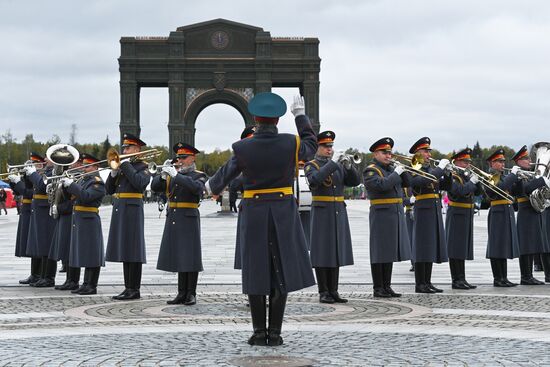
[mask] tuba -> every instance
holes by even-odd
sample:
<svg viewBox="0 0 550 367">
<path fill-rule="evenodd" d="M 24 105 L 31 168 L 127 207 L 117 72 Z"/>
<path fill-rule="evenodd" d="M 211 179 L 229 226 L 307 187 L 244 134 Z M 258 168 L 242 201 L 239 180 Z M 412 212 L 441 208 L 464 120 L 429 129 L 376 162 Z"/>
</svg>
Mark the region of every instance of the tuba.
<svg viewBox="0 0 550 367">
<path fill-rule="evenodd" d="M 550 178 L 550 143 L 546 142 L 539 142 L 534 145 L 536 155 L 535 174 L 538 177 L 545 177 Z M 532 206 L 537 212 L 543 212 L 546 208 L 550 206 L 550 189 L 546 185 L 535 190 L 530 194 L 529 199 Z"/>
<path fill-rule="evenodd" d="M 46 156 L 54 165 L 52 174 L 60 177 L 49 181 L 46 191 L 48 196 L 48 200 L 50 204 L 50 215 L 55 218 L 58 218 L 57 206 L 61 200 L 63 193 L 62 186 L 60 180 L 62 174 L 72 165 L 78 161 L 80 155 L 77 149 L 67 144 L 57 144 L 48 148 L 46 152 Z"/>
</svg>

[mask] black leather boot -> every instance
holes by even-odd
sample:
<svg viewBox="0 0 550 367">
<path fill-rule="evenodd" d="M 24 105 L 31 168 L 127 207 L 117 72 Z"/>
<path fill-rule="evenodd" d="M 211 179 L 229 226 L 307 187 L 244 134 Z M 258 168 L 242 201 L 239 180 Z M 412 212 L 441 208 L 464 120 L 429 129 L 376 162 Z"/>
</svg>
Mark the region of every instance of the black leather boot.
<svg viewBox="0 0 550 367">
<path fill-rule="evenodd" d="M 140 298 L 140 290 L 142 271 L 142 263 L 134 262 L 129 263 L 129 278 L 128 285 L 129 283 L 129 288 L 125 295 L 123 296 L 122 300 L 132 300 Z"/>
<path fill-rule="evenodd" d="M 491 258 L 490 260 L 493 277 L 494 281 L 493 282 L 494 287 L 508 287 L 508 285 L 504 280 L 502 274 L 501 263 L 501 259 L 497 259 Z"/>
<path fill-rule="evenodd" d="M 32 257 L 31 260 L 31 272 L 30 276 L 25 279 L 21 280 L 19 280 L 19 284 L 29 284 L 37 282 L 40 278 L 41 259 L 36 257 Z"/>
<path fill-rule="evenodd" d="M 461 260 L 459 266 L 460 275 L 462 282 L 468 286 L 470 290 L 471 289 L 475 289 L 478 287 L 475 285 L 473 285 L 466 281 L 465 276 L 465 260 Z"/>
<path fill-rule="evenodd" d="M 126 262 L 123 262 L 123 270 L 124 284 L 125 288 L 124 291 L 117 295 L 112 297 L 112 299 L 117 300 L 123 300 L 130 288 L 129 284 L 130 278 L 130 263 Z"/>
<path fill-rule="evenodd" d="M 393 263 L 389 262 L 391 263 L 384 263 L 382 264 L 383 284 L 384 291 L 390 295 L 392 297 L 401 297 L 401 293 L 396 293 L 391 287 L 391 279 L 392 275 Z"/>
<path fill-rule="evenodd" d="M 383 281 L 384 281 L 383 267 L 383 263 L 371 263 L 371 272 L 373 280 L 373 297 L 380 298 L 390 298 L 392 295 L 385 290 Z"/>
<path fill-rule="evenodd" d="M 329 284 L 327 268 L 322 268 L 318 267 L 320 268 L 315 268 L 316 277 L 319 291 L 319 299 L 320 303 L 326 303 L 331 304 L 336 302 L 329 292 L 328 285 Z"/>
<path fill-rule="evenodd" d="M 77 292 L 77 294 L 82 295 L 92 295 L 97 293 L 97 280 L 99 276 L 99 267 L 95 268 L 86 268 L 85 270 L 84 277 L 84 281 L 86 285 L 84 288 Z"/>
<path fill-rule="evenodd" d="M 66 273 L 67 279 L 65 283 L 61 286 L 56 286 L 55 289 L 62 290 L 74 290 L 79 288 L 80 268 L 77 268 L 69 266 L 68 265 Z"/>
<path fill-rule="evenodd" d="M 435 291 L 430 288 L 426 283 L 426 263 L 424 262 L 417 262 L 413 265 L 415 265 L 415 292 L 418 293 L 435 293 Z"/>
<path fill-rule="evenodd" d="M 183 272 L 178 272 L 178 293 L 176 297 L 172 300 L 167 301 L 167 304 L 183 304 L 185 301 L 185 299 L 187 291 L 186 287 L 187 285 L 187 274 L 189 273 Z"/>
<path fill-rule="evenodd" d="M 332 297 L 336 303 L 347 303 L 348 301 L 347 299 L 341 298 L 337 290 L 338 290 L 339 276 L 339 269 L 340 268 L 337 267 L 333 268 L 329 268 L 328 272 L 329 274 L 329 293 Z"/>
<path fill-rule="evenodd" d="M 253 345 L 262 346 L 266 346 L 268 342 L 267 338 L 266 319 L 266 295 L 248 295 L 250 309 L 253 327 L 254 332 L 248 341 L 248 344 Z"/>
<path fill-rule="evenodd" d="M 542 264 L 543 269 L 545 274 L 545 282 L 550 283 L 550 253 L 541 253 L 540 256 Z"/>
<path fill-rule="evenodd" d="M 513 283 L 507 279 L 507 259 L 499 259 L 501 270 L 502 278 L 505 283 L 508 287 L 513 287 L 518 285 L 514 283 Z"/>
<path fill-rule="evenodd" d="M 51 287 L 55 287 L 55 277 L 57 269 L 57 261 L 50 259 L 46 257 L 43 257 L 42 262 L 42 278 L 37 282 L 32 284 L 35 287 L 42 288 Z"/>
<path fill-rule="evenodd" d="M 433 264 L 432 262 L 427 262 L 425 266 L 425 279 L 427 286 L 435 292 L 437 293 L 441 293 L 444 291 L 441 289 L 437 288 L 431 283 L 431 279 Z"/>
<path fill-rule="evenodd" d="M 286 293 L 283 294 L 279 289 L 272 289 L 271 293 L 269 297 L 269 315 L 268 338 L 268 346 L 278 346 L 283 344 L 283 339 L 280 335 L 281 333 L 283 320 L 287 297 Z"/>
<path fill-rule="evenodd" d="M 520 255 L 519 259 L 521 278 L 520 285 L 542 285 L 545 283 L 538 280 L 533 277 L 532 270 L 533 262 L 532 255 Z"/>
<path fill-rule="evenodd" d="M 196 304 L 196 290 L 198 279 L 198 272 L 189 272 L 187 278 L 187 290 L 184 305 L 188 305 L 187 306 Z"/>
<path fill-rule="evenodd" d="M 470 289 L 468 285 L 465 284 L 462 280 L 460 268 L 460 262 L 463 260 L 453 259 L 449 259 L 449 264 L 451 273 L 452 283 L 452 289 L 461 289 L 465 290 Z"/>
</svg>

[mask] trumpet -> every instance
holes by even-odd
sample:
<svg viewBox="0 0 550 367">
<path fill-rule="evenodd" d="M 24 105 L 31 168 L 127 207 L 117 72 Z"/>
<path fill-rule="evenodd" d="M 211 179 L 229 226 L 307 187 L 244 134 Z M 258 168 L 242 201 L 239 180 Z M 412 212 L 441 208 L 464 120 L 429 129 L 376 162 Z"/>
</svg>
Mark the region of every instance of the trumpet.
<svg viewBox="0 0 550 367">
<path fill-rule="evenodd" d="M 337 161 L 340 163 L 350 162 L 350 164 L 353 163 L 357 165 L 361 163 L 362 159 L 361 155 L 357 153 L 353 154 L 347 154 L 343 151 L 338 151 L 333 154 L 337 157 L 338 157 Z"/>
<path fill-rule="evenodd" d="M 177 170 L 180 166 L 181 165 L 173 164 L 171 159 L 167 159 L 162 165 L 158 165 L 154 162 L 150 162 L 148 165 L 148 170 L 151 175 L 160 173 L 162 178 L 165 179 L 167 178 L 165 172 L 161 172 L 164 167 L 175 167 Z"/>
<path fill-rule="evenodd" d="M 113 147 L 107 153 L 107 157 L 106 161 L 107 161 L 109 167 L 114 170 L 120 168 L 121 160 L 129 158 L 132 162 L 138 159 L 145 160 L 154 158 L 162 154 L 158 149 L 151 149 L 134 153 L 120 155 Z"/>
<path fill-rule="evenodd" d="M 7 164 L 7 172 L 3 173 L 0 174 L 0 179 L 4 179 L 2 178 L 14 174 L 21 174 L 25 173 L 24 168 L 28 166 L 34 166 L 38 169 L 42 168 L 45 163 L 41 162 L 34 162 L 30 160 L 28 160 L 23 164 L 15 165 L 11 165 Z"/>
<path fill-rule="evenodd" d="M 519 169 L 516 174 L 520 179 L 529 180 L 536 178 L 537 178 L 537 172 L 533 171 L 529 171 L 521 169 Z M 511 172 L 512 169 L 510 168 L 504 168 L 504 171 L 507 172 Z"/>
</svg>

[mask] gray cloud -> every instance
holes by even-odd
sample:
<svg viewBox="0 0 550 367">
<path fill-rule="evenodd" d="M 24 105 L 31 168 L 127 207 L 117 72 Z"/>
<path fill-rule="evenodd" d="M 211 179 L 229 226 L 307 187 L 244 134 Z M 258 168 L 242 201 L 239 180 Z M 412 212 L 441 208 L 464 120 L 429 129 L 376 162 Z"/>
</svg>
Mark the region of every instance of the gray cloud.
<svg viewBox="0 0 550 367">
<path fill-rule="evenodd" d="M 55 133 L 68 140 L 71 123 L 77 123 L 79 141 L 101 141 L 109 134 L 113 141 L 118 138 L 119 105 L 118 72 L 119 40 L 121 36 L 164 36 L 179 26 L 221 17 L 262 27 L 275 36 L 317 36 L 321 42 L 321 128 L 336 130 L 338 145 L 367 149 L 373 140 L 386 135 L 395 137 L 397 149 L 405 150 L 420 136 L 431 135 L 434 147 L 447 151 L 474 144 L 477 139 L 482 145 L 505 144 L 514 147 L 550 138 L 542 132 L 549 120 L 550 72 L 547 65 L 550 58 L 550 3 L 543 1 L 383 1 L 279 1 L 275 3 L 235 1 L 225 3 L 208 1 L 195 4 L 179 1 L 148 2 L 142 1 L 7 1 L 0 2 L 0 34 L 4 35 L 0 63 L 0 120 L 2 132 L 8 129 L 20 140 L 27 132 L 44 141 Z M 202 149 L 227 148 L 240 133 L 243 123 L 238 113 L 229 106 L 214 105 L 203 111 L 197 122 L 197 145 Z M 167 142 L 168 99 L 166 90 L 142 90 L 141 108 L 142 138 L 150 143 L 163 144 Z M 282 131 L 293 131 L 292 117 L 288 113 L 279 125 Z M 281 91 L 288 101 L 295 91 Z"/>
</svg>

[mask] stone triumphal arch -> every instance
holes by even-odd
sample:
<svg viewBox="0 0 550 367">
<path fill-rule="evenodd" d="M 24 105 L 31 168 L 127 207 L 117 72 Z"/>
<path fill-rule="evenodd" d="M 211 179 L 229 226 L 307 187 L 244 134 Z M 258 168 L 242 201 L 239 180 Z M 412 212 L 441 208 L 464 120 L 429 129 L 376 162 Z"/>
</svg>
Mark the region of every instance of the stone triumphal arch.
<svg viewBox="0 0 550 367">
<path fill-rule="evenodd" d="M 283 37 L 273 37 L 261 28 L 222 19 L 208 21 L 181 27 L 166 37 L 121 37 L 121 55 L 119 59 L 121 104 L 120 133 L 127 132 L 140 135 L 140 89 L 146 87 L 167 87 L 169 91 L 169 117 L 168 126 L 170 147 L 178 141 L 194 144 L 196 119 L 200 112 L 208 106 L 217 103 L 227 104 L 237 109 L 242 116 L 246 126 L 254 123 L 247 109 L 247 103 L 256 93 L 269 91 L 274 87 L 298 87 L 306 102 L 306 112 L 310 117 L 315 131 L 319 131 L 319 84 L 320 60 L 318 50 L 319 40 L 315 38 Z"/>
</svg>

